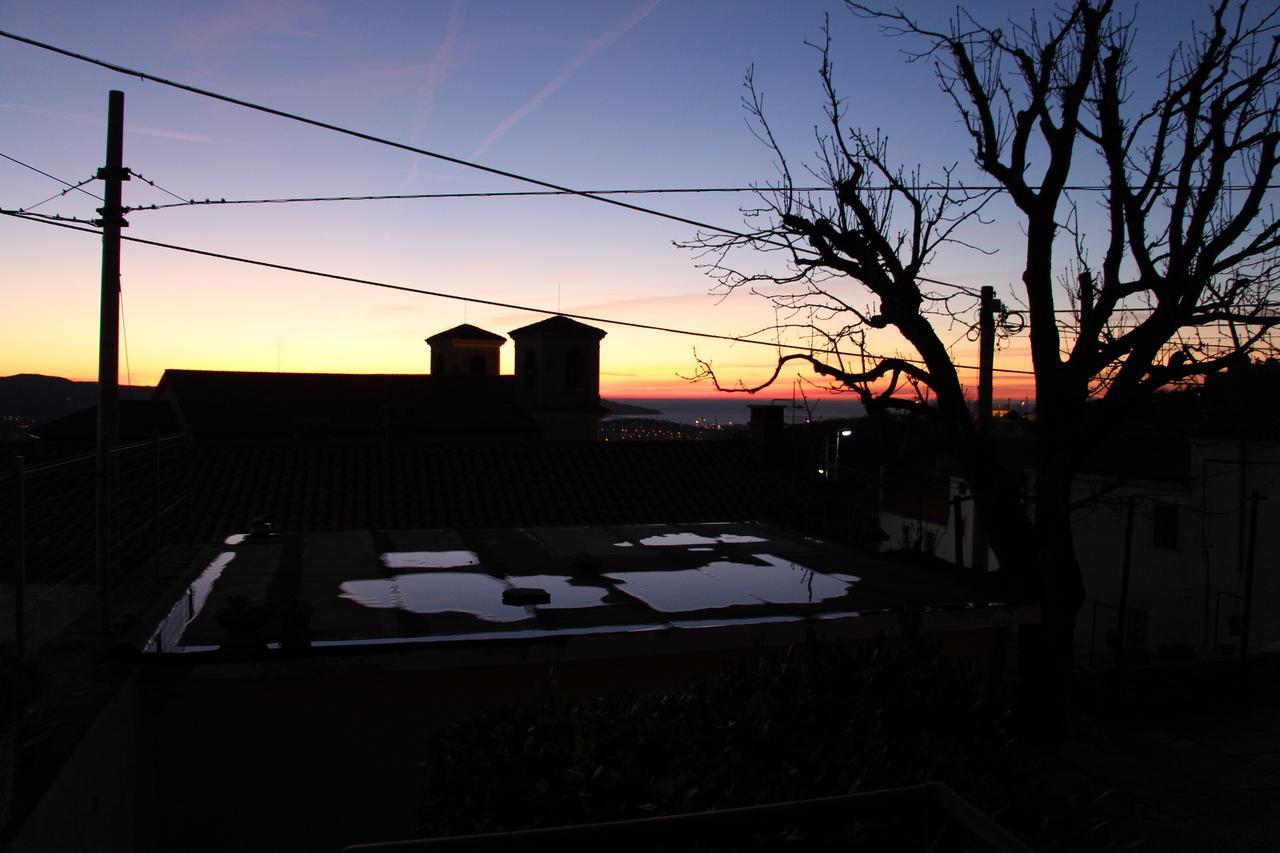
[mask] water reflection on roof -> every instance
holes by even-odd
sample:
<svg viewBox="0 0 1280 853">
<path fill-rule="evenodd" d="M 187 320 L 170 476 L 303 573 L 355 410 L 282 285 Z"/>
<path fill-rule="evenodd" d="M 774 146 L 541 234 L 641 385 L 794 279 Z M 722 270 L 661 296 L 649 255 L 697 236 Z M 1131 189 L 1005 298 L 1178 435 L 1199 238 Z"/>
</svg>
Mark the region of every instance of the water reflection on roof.
<svg viewBox="0 0 1280 853">
<path fill-rule="evenodd" d="M 357 580 L 340 584 L 340 597 L 370 608 L 394 608 L 421 614 L 453 612 L 470 614 L 490 622 L 511 622 L 532 618 L 532 613 L 526 608 L 502 603 L 502 591 L 508 587 L 503 582 L 487 574 L 458 572 L 432 572 L 400 575 L 387 579 Z"/>
<path fill-rule="evenodd" d="M 314 646 L 361 642 L 437 642 L 443 638 L 544 636 L 653 631 L 813 620 L 829 627 L 841 619 L 862 623 L 862 616 L 953 602 L 982 602 L 982 591 L 959 578 L 923 572 L 763 524 L 738 522 L 723 524 L 667 524 L 465 530 L 423 529 L 272 534 L 264 537 L 227 536 L 200 559 L 207 569 L 177 603 L 152 645 L 157 651 L 216 649 L 228 636 L 218 616 L 241 595 L 263 614 L 263 642 L 279 644 L 285 595 L 309 605 L 309 635 Z M 549 602 L 506 605 L 502 595 L 513 588 L 545 590 Z"/>
<path fill-rule="evenodd" d="M 712 537 L 690 532 L 678 532 L 651 536 L 640 539 L 640 544 L 648 546 L 677 546 L 761 543 L 769 540 L 760 537 L 748 535 L 724 534 Z"/>
<path fill-rule="evenodd" d="M 812 603 L 843 595 L 849 584 L 795 563 L 769 554 L 754 554 L 757 563 L 715 561 L 697 569 L 668 571 L 612 572 L 604 575 L 622 584 L 621 590 L 660 612 L 673 613 L 730 607 L 739 605 Z"/>
<path fill-rule="evenodd" d="M 454 568 L 477 565 L 481 562 L 475 552 L 464 550 L 442 550 L 440 551 L 419 551 L 389 552 L 381 554 L 381 560 L 384 566 L 389 569 L 430 568 Z"/>
<path fill-rule="evenodd" d="M 575 584 L 570 577 L 561 575 L 524 575 L 516 577 L 507 577 L 506 581 L 514 586 L 541 588 L 550 594 L 550 602 L 536 605 L 536 610 L 585 608 L 602 605 L 609 590 L 602 586 Z"/>
</svg>

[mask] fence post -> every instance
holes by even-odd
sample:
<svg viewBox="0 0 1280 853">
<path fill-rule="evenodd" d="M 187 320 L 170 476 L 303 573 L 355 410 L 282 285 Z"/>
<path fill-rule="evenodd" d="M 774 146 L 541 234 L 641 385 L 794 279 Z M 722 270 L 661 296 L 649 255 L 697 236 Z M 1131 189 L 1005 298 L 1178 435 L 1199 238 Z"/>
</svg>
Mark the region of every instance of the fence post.
<svg viewBox="0 0 1280 853">
<path fill-rule="evenodd" d="M 153 557 L 153 579 L 158 581 L 161 573 L 162 542 L 161 537 L 161 481 L 159 431 L 153 429 L 152 438 L 152 453 L 153 475 L 152 487 L 153 505 L 152 533 Z"/>
<path fill-rule="evenodd" d="M 19 662 L 25 659 L 26 649 L 26 553 L 25 488 L 25 458 L 19 454 L 15 459 L 16 508 L 15 516 L 16 524 L 16 537 L 14 607 L 15 652 Z"/>
<path fill-rule="evenodd" d="M 1240 657 L 1242 665 L 1247 664 L 1251 622 L 1254 575 L 1259 502 L 1264 498 L 1256 490 L 1250 497 L 1250 519 L 1245 567 L 1245 583 Z"/>
<path fill-rule="evenodd" d="M 186 519 L 188 556 L 194 548 L 195 531 L 194 524 L 194 467 L 192 433 L 191 427 L 188 425 L 185 430 L 184 447 L 185 466 L 184 477 L 185 481 L 184 486 L 185 494 L 184 498 Z"/>
</svg>

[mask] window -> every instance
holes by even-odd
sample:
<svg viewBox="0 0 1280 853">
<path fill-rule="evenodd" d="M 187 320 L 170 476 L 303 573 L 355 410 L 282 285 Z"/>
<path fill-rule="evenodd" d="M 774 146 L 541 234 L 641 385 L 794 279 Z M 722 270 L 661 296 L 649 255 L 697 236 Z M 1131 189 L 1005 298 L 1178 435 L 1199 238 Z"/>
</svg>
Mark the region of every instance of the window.
<svg viewBox="0 0 1280 853">
<path fill-rule="evenodd" d="M 583 352 L 575 348 L 568 351 L 565 363 L 565 388 L 579 388 L 583 386 L 585 373 Z"/>
<path fill-rule="evenodd" d="M 1177 505 L 1157 504 L 1153 506 L 1152 537 L 1152 545 L 1157 548 L 1176 550 L 1178 546 L 1178 509 Z"/>
<path fill-rule="evenodd" d="M 483 354 L 476 354 L 471 357 L 469 367 L 470 374 L 474 376 L 481 376 L 486 374 L 486 360 Z"/>
</svg>

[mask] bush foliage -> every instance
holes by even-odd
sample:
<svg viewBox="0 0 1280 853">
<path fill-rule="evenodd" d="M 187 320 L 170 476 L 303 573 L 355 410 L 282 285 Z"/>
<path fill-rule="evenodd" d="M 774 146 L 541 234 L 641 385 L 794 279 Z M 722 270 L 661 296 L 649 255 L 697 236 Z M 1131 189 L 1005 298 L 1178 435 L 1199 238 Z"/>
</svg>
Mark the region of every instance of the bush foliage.
<svg viewBox="0 0 1280 853">
<path fill-rule="evenodd" d="M 781 656 L 763 654 L 682 689 L 584 701 L 556 700 L 537 707 L 505 707 L 453 725 L 431 741 L 424 827 L 431 835 L 460 834 L 636 818 L 826 796 L 941 780 L 990 808 L 1001 808 L 1003 784 L 1015 755 L 1000 710 L 985 704 L 976 678 L 938 657 L 910 652 L 891 657 L 878 648 L 853 654 L 838 646 L 815 645 Z"/>
</svg>

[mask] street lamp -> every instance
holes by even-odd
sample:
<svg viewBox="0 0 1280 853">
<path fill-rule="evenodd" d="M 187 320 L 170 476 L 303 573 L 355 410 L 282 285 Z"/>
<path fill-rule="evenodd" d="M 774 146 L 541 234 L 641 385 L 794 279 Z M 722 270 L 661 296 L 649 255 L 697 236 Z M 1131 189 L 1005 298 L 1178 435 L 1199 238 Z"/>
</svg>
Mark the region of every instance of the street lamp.
<svg viewBox="0 0 1280 853">
<path fill-rule="evenodd" d="M 839 459 L 840 451 L 840 438 L 849 437 L 853 434 L 851 429 L 845 429 L 838 432 L 836 439 L 836 445 L 834 467 L 835 479 L 838 479 L 840 468 L 840 463 Z"/>
</svg>

